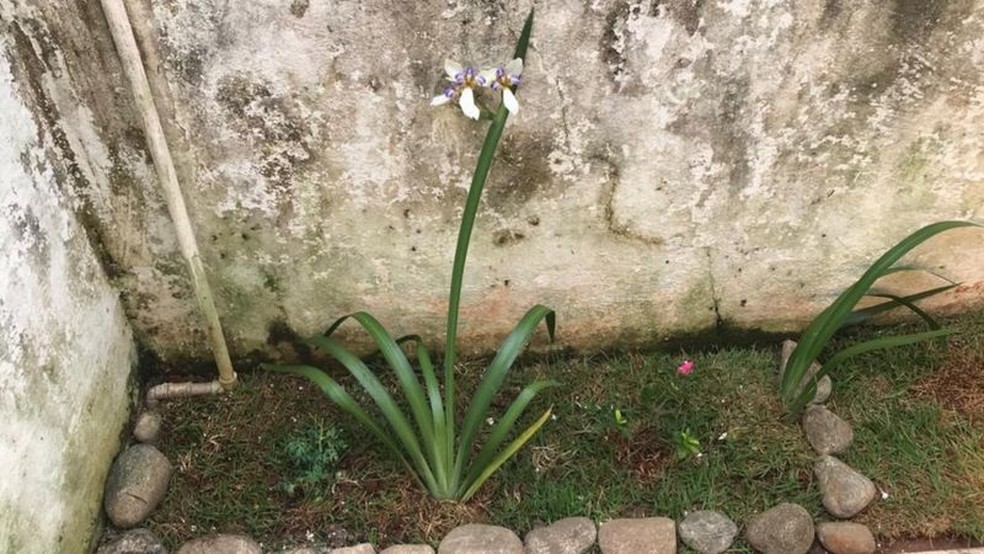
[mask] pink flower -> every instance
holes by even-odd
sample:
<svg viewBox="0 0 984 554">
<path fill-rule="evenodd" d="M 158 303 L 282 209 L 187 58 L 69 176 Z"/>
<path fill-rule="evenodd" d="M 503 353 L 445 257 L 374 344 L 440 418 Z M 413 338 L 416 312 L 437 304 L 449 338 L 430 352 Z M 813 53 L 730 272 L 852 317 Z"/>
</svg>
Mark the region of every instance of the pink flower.
<svg viewBox="0 0 984 554">
<path fill-rule="evenodd" d="M 679 365 L 677 369 L 677 374 L 685 376 L 691 374 L 694 368 L 695 364 L 693 360 L 686 359 Z"/>
</svg>

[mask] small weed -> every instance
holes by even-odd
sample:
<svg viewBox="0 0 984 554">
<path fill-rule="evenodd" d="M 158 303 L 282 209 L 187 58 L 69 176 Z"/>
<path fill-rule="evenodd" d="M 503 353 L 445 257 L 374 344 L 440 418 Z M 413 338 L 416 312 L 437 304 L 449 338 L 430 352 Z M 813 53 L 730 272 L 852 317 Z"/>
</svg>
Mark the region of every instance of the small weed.
<svg viewBox="0 0 984 554">
<path fill-rule="evenodd" d="M 288 495 L 293 496 L 300 490 L 309 495 L 329 484 L 333 478 L 337 464 L 348 447 L 337 427 L 325 425 L 323 421 L 318 421 L 302 428 L 295 434 L 287 437 L 284 443 L 284 450 L 292 471 L 290 476 L 281 481 L 280 486 Z"/>
</svg>

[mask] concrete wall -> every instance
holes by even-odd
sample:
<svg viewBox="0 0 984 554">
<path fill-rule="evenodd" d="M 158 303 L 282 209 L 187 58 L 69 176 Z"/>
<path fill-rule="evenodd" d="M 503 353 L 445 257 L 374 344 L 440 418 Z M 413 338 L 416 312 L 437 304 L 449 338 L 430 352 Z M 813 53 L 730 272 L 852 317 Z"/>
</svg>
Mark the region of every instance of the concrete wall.
<svg viewBox="0 0 984 554">
<path fill-rule="evenodd" d="M 984 0 L 676 0 L 646 1 L 540 1 L 517 116 L 510 120 L 479 215 L 466 281 L 461 342 L 467 352 L 492 349 L 529 305 L 540 301 L 557 309 L 561 343 L 587 349 L 616 344 L 651 344 L 669 336 L 724 327 L 794 329 L 810 318 L 884 249 L 925 222 L 984 215 Z M 439 343 L 458 219 L 484 129 L 449 107 L 432 108 L 446 57 L 479 64 L 507 60 L 530 1 L 128 0 L 227 331 L 234 356 L 278 356 L 281 337 L 317 332 L 342 313 L 368 308 L 396 333 L 419 332 Z M 126 411 L 126 380 L 135 356 L 129 325 L 148 353 L 168 360 L 209 359 L 188 279 L 98 0 L 0 0 L 0 420 L 0 549 L 21 552 L 81 551 Z M 978 230 L 941 236 L 912 260 L 966 283 L 936 303 L 949 311 L 981 309 L 984 286 L 984 243 Z M 932 282 L 906 277 L 898 286 L 925 286 Z"/>
<path fill-rule="evenodd" d="M 23 58 L 17 58 L 16 32 L 9 27 L 10 4 L 0 3 L 0 192 L 0 436 L 0 551 L 14 553 L 86 552 L 99 513 L 103 486 L 109 464 L 118 449 L 128 406 L 127 382 L 135 362 L 134 342 L 116 291 L 111 288 L 78 218 L 82 204 L 69 186 L 68 174 L 76 170 L 57 154 L 66 135 L 60 130 L 88 117 L 84 106 L 63 112 L 43 99 L 71 92 L 58 86 L 62 76 L 53 71 L 30 75 Z"/>
<path fill-rule="evenodd" d="M 984 218 L 984 0 L 860 0 L 670 0 L 648 1 L 540 1 L 517 116 L 511 119 L 480 212 L 466 279 L 461 342 L 468 352 L 492 348 L 530 304 L 541 302 L 558 309 L 560 341 L 581 348 L 656 342 L 667 336 L 728 326 L 781 330 L 801 326 L 886 248 L 916 228 L 935 219 Z M 274 355 L 279 336 L 318 332 L 340 314 L 368 308 L 396 333 L 421 332 L 439 345 L 457 222 L 485 127 L 428 102 L 440 90 L 445 57 L 481 64 L 507 59 L 531 2 L 526 1 L 132 0 L 128 1 L 169 132 L 234 356 Z M 164 359 L 208 358 L 189 285 L 95 1 L 32 2 L 15 25 L 26 43 L 15 55 L 65 67 L 47 75 L 69 87 L 90 116 L 88 131 L 65 135 L 81 176 L 75 182 L 89 219 L 84 223 L 119 289 L 139 341 Z M 939 301 L 952 309 L 978 309 L 984 280 L 984 245 L 979 232 L 952 233 L 913 258 L 967 284 Z M 47 36 L 29 21 L 44 20 Z"/>
</svg>

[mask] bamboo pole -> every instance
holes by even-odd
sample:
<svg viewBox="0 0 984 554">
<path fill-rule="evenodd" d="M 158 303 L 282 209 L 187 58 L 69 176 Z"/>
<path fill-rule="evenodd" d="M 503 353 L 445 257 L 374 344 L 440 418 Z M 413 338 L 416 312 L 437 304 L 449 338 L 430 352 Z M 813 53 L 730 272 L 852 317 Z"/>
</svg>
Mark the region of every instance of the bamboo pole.
<svg viewBox="0 0 984 554">
<path fill-rule="evenodd" d="M 219 372 L 218 382 L 223 390 L 230 390 L 236 384 L 237 376 L 233 369 L 217 312 L 177 177 L 175 168 L 128 16 L 122 0 L 100 0 L 119 56 L 142 120 L 148 145 L 178 239 L 181 252 L 189 267 L 192 283 L 199 309 L 205 320 L 212 352 Z"/>
</svg>

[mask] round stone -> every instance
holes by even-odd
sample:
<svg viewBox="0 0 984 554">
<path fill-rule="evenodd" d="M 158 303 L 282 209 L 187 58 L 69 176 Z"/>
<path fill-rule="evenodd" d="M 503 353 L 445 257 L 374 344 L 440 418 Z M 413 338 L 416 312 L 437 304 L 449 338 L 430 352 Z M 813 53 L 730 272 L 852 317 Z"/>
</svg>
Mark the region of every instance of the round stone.
<svg viewBox="0 0 984 554">
<path fill-rule="evenodd" d="M 817 525 L 817 536 L 823 547 L 832 554 L 873 554 L 877 546 L 873 535 L 867 527 L 861 524 L 850 522 L 823 522 Z"/>
<path fill-rule="evenodd" d="M 145 444 L 135 444 L 126 449 L 116 460 L 112 466 L 105 490 L 104 505 L 107 515 L 116 527 L 125 528 L 133 527 L 143 521 L 156 507 L 165 495 L 173 469 L 167 458 L 153 446 Z"/>
<path fill-rule="evenodd" d="M 795 504 L 783 503 L 759 515 L 751 521 L 746 531 L 746 538 L 751 546 L 763 554 L 807 554 L 814 540 L 815 532 L 814 525 L 809 513 L 802 507 Z"/>
<path fill-rule="evenodd" d="M 876 497 L 877 490 L 872 481 L 833 456 L 826 455 L 818 459 L 814 466 L 814 471 L 822 497 L 823 504 L 829 513 L 835 517 L 845 519 L 853 517 L 867 507 Z"/>
<path fill-rule="evenodd" d="M 480 524 L 465 524 L 454 529 L 439 543 L 438 554 L 524 554 L 523 543 L 513 531 L 503 527 Z"/>
<path fill-rule="evenodd" d="M 157 440 L 161 428 L 162 418 L 159 412 L 151 410 L 141 413 L 134 426 L 133 435 L 136 440 L 142 443 L 154 444 Z"/>
<path fill-rule="evenodd" d="M 700 554 L 718 554 L 726 551 L 731 545 L 738 531 L 737 525 L 723 513 L 715 511 L 696 511 L 687 515 L 678 525 L 678 531 L 681 539 L 686 545 Z"/>
</svg>

